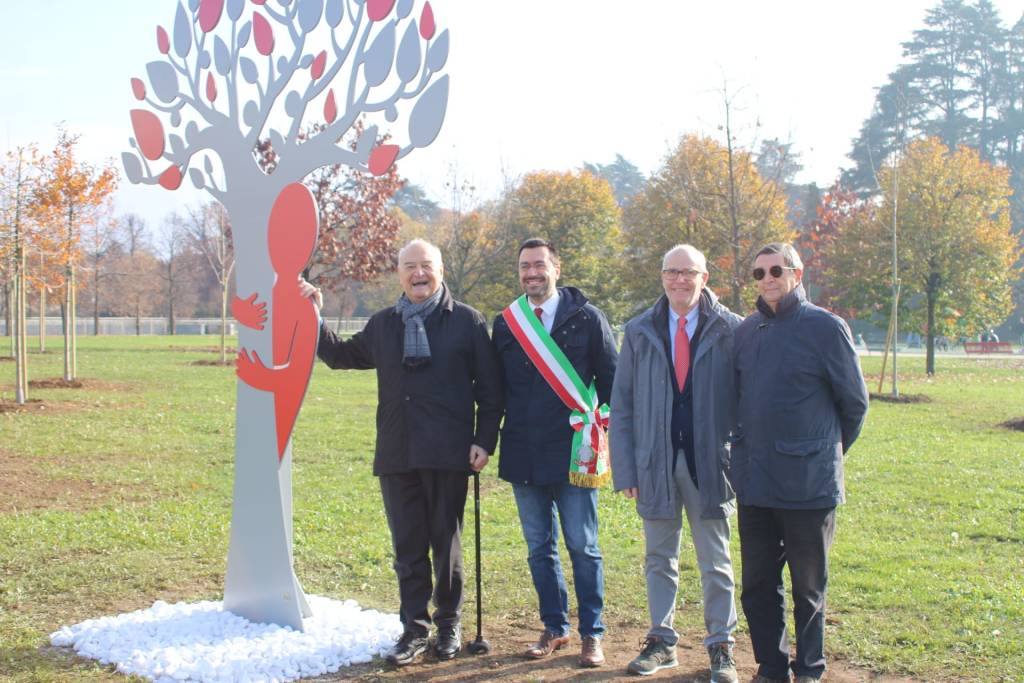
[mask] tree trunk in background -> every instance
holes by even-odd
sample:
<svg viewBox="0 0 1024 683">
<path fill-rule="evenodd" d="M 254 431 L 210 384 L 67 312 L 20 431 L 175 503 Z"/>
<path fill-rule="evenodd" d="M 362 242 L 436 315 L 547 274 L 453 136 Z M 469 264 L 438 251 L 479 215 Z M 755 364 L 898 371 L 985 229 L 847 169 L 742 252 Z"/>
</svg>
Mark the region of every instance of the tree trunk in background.
<svg viewBox="0 0 1024 683">
<path fill-rule="evenodd" d="M 44 285 L 39 288 L 39 353 L 46 353 L 46 289 Z"/>
</svg>

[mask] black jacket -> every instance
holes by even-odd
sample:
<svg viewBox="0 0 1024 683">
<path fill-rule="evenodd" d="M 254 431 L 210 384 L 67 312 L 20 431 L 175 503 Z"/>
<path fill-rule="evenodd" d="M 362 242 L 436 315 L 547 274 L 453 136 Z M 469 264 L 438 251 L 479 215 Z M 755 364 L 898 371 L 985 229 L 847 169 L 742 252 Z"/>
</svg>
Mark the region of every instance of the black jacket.
<svg viewBox="0 0 1024 683">
<path fill-rule="evenodd" d="M 566 483 L 568 479 L 573 431 L 569 423 L 570 410 L 558 397 L 537 370 L 513 335 L 503 317 L 499 314 L 493 323 L 493 340 L 503 373 L 505 393 L 505 416 L 501 432 L 500 477 L 510 482 L 543 485 Z M 601 311 L 592 305 L 580 291 L 572 287 L 558 288 L 561 296 L 550 333 L 587 386 L 595 382 L 599 404 L 609 402 L 617 359 L 617 350 L 609 324 Z"/>
<path fill-rule="evenodd" d="M 735 331 L 735 365 L 738 392 L 737 427 L 731 453 L 730 478 L 740 504 L 772 508 L 809 509 L 832 507 L 844 501 L 844 454 L 858 437 L 868 409 L 868 393 L 849 329 L 843 319 L 806 301 L 801 284 L 781 300 L 775 313 L 759 298 L 757 311 L 745 319 Z"/>
<path fill-rule="evenodd" d="M 403 364 L 404 323 L 394 306 L 375 313 L 361 331 L 348 340 L 341 341 L 322 323 L 317 354 L 322 360 L 333 369 L 376 369 L 378 382 L 377 437 L 373 471 L 375 475 L 390 474 L 420 469 L 431 469 L 469 472 L 469 448 L 475 443 L 490 453 L 494 453 L 502 411 L 502 397 L 499 368 L 488 336 L 485 317 L 474 309 L 454 300 L 446 288 L 440 303 L 424 322 L 431 353 L 430 363 L 410 369 Z"/>
</svg>

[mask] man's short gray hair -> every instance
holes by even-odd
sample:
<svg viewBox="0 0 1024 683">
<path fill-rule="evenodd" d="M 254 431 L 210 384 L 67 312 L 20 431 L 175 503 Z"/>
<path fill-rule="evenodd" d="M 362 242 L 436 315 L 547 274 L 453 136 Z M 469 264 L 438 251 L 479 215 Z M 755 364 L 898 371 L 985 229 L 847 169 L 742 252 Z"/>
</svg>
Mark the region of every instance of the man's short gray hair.
<svg viewBox="0 0 1024 683">
<path fill-rule="evenodd" d="M 754 262 L 760 255 L 778 254 L 782 255 L 784 265 L 793 268 L 803 270 L 804 266 L 801 257 L 793 245 L 789 243 L 779 242 L 774 242 L 765 245 L 758 251 L 754 258 Z"/>
<path fill-rule="evenodd" d="M 662 266 L 664 268 L 670 256 L 678 252 L 684 252 L 688 253 L 693 261 L 700 264 L 703 272 L 707 272 L 706 256 L 700 250 L 693 246 L 688 244 L 677 244 L 671 248 L 663 255 Z"/>
<path fill-rule="evenodd" d="M 439 247 L 428 241 L 420 238 L 417 238 L 410 241 L 398 250 L 398 260 L 400 264 L 403 256 L 403 255 L 407 250 L 414 246 L 421 246 L 431 252 L 438 265 L 443 265 L 442 255 Z"/>
</svg>

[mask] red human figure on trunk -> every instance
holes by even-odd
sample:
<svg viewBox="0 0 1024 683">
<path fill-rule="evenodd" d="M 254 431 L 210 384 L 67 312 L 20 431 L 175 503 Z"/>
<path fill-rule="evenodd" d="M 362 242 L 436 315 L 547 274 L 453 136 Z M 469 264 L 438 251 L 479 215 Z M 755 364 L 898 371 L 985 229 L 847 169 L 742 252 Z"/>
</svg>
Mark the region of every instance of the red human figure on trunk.
<svg viewBox="0 0 1024 683">
<path fill-rule="evenodd" d="M 275 272 L 275 282 L 272 292 L 272 367 L 266 367 L 255 351 L 240 349 L 236 363 L 238 375 L 248 386 L 274 394 L 275 420 L 279 461 L 282 459 L 306 391 L 314 362 L 318 337 L 318 317 L 312 302 L 299 294 L 298 282 L 303 269 L 309 261 L 316 243 L 318 228 L 317 206 L 311 193 L 302 183 L 292 183 L 284 188 L 278 196 L 271 210 L 268 227 L 268 243 L 270 260 Z M 239 323 L 260 330 L 267 318 L 265 303 L 258 303 L 255 292 L 245 300 L 235 296 L 232 305 L 233 315 Z"/>
</svg>

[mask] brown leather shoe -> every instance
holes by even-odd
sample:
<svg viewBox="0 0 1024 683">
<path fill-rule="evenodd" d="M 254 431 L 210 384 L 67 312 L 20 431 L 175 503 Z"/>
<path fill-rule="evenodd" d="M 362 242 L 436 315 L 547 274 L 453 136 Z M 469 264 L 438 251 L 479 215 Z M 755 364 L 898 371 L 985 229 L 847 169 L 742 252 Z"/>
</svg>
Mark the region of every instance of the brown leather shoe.
<svg viewBox="0 0 1024 683">
<path fill-rule="evenodd" d="M 589 668 L 601 666 L 605 660 L 601 645 L 600 639 L 594 636 L 586 636 L 582 638 L 582 647 L 579 662 L 580 666 Z"/>
<path fill-rule="evenodd" d="M 569 642 L 569 635 L 560 636 L 546 629 L 541 635 L 537 643 L 530 646 L 525 653 L 525 657 L 533 659 L 541 659 L 562 648 Z"/>
</svg>

